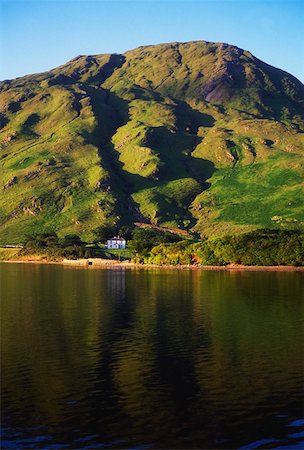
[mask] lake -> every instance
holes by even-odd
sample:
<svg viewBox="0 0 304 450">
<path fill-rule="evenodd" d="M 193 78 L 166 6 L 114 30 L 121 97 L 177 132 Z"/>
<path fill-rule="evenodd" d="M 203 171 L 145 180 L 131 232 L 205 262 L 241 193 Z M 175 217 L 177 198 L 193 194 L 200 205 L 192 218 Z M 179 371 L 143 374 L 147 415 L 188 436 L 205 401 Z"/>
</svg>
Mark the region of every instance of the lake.
<svg viewBox="0 0 304 450">
<path fill-rule="evenodd" d="M 231 449 L 279 448 L 290 449 L 304 447 L 303 377 L 304 323 L 304 274 L 300 272 L 263 272 L 139 269 L 109 269 L 77 268 L 52 265 L 1 263 L 2 384 L 2 448 L 61 449 L 131 448 L 136 449 L 163 448 Z"/>
</svg>

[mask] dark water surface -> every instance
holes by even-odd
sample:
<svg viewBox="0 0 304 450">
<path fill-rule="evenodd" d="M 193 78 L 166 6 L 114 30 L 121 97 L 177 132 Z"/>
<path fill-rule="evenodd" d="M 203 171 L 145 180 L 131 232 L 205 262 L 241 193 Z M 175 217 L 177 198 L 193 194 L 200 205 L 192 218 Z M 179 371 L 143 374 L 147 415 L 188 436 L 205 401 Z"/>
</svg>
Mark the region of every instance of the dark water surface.
<svg viewBox="0 0 304 450">
<path fill-rule="evenodd" d="M 208 449 L 303 448 L 303 352 L 304 348 L 303 273 L 190 271 L 75 268 L 52 265 L 8 264 L 1 263 L 2 383 L 3 448 L 75 449 L 122 448 L 142 449 L 149 448 L 187 448 Z"/>
</svg>

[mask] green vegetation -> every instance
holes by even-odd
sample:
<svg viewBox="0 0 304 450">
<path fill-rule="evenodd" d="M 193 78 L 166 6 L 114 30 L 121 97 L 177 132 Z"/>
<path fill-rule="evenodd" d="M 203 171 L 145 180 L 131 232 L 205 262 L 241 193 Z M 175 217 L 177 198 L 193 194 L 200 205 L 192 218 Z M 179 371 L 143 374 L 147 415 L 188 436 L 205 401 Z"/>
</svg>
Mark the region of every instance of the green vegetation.
<svg viewBox="0 0 304 450">
<path fill-rule="evenodd" d="M 189 241 L 182 241 L 175 243 L 158 245 L 150 249 L 147 248 L 137 253 L 137 260 L 146 263 L 162 265 L 196 264 L 203 265 L 222 265 L 233 264 L 266 266 L 287 265 L 304 266 L 304 234 L 297 231 L 259 230 L 257 231 L 236 236 L 228 236 L 221 238 L 195 243 L 189 243 Z"/>
<path fill-rule="evenodd" d="M 115 236 L 121 236 L 125 238 L 126 239 L 131 239 L 133 231 L 133 228 L 130 226 L 123 226 L 118 228 L 117 226 L 109 226 L 101 225 L 94 230 L 94 240 L 95 242 L 106 243 L 107 240 L 114 237 Z"/>
<path fill-rule="evenodd" d="M 180 236 L 173 234 L 169 232 L 163 232 L 156 229 L 150 228 L 138 228 L 133 231 L 132 238 L 130 245 L 135 254 L 140 254 L 142 259 L 144 256 L 148 256 L 152 248 L 160 244 L 167 243 L 171 243 L 180 241 Z"/>
<path fill-rule="evenodd" d="M 0 261 L 13 259 L 19 256 L 20 248 L 0 248 Z"/>
<path fill-rule="evenodd" d="M 178 43 L 141 47 L 121 55 L 79 56 L 63 66 L 47 72 L 0 83 L 0 139 L 1 153 L 0 244 L 24 243 L 28 235 L 55 233 L 60 239 L 69 234 L 75 234 L 88 242 L 103 240 L 124 226 L 124 236 L 135 222 L 148 222 L 159 226 L 194 231 L 202 237 L 213 237 L 252 231 L 259 228 L 304 230 L 302 193 L 304 140 L 304 86 L 293 77 L 258 60 L 248 52 L 230 45 L 202 42 Z"/>
<path fill-rule="evenodd" d="M 128 249 L 108 250 L 101 243 L 85 244 L 78 235 L 68 235 L 61 239 L 54 233 L 45 233 L 28 236 L 22 249 L 1 248 L 0 259 L 11 259 L 15 257 L 25 257 L 29 255 L 39 256 L 49 260 L 59 260 L 64 257 L 69 259 L 86 258 L 98 258 L 120 260 L 132 260 L 138 263 L 162 265 L 206 265 L 221 266 L 229 264 L 261 266 L 272 266 L 283 265 L 304 266 L 304 233 L 297 230 L 272 230 L 262 229 L 247 233 L 236 235 L 228 235 L 224 237 L 199 241 L 190 238 L 184 239 L 179 235 L 150 228 L 135 228 L 132 233 L 132 239 L 128 244 Z"/>
<path fill-rule="evenodd" d="M 63 238 L 58 238 L 57 234 L 53 232 L 49 233 L 38 234 L 27 237 L 23 249 L 20 251 L 18 256 L 35 255 L 42 256 L 50 260 L 62 259 L 63 257 L 71 259 L 94 257 L 94 249 L 86 246 L 86 244 L 82 241 L 78 235 L 68 235 Z"/>
<path fill-rule="evenodd" d="M 127 249 L 110 249 L 112 250 L 104 249 L 99 249 L 99 251 L 95 251 L 95 255 L 104 259 L 108 259 L 124 261 L 128 260 L 129 262 L 133 257 L 133 251 L 129 248 L 125 248 Z"/>
<path fill-rule="evenodd" d="M 63 258 L 71 259 L 86 258 L 102 258 L 107 259 L 130 260 L 133 256 L 133 250 L 129 248 L 126 249 L 110 250 L 104 248 L 103 241 L 90 244 L 83 242 L 78 235 L 71 234 L 61 238 L 54 232 L 37 234 L 26 237 L 25 243 L 22 249 L 1 249 L 4 251 L 0 255 L 0 259 L 10 259 L 14 257 L 24 257 L 29 255 L 40 256 L 48 260 L 60 260 Z M 10 252 L 4 250 L 15 250 Z M 11 258 L 6 258 L 7 255 Z"/>
</svg>

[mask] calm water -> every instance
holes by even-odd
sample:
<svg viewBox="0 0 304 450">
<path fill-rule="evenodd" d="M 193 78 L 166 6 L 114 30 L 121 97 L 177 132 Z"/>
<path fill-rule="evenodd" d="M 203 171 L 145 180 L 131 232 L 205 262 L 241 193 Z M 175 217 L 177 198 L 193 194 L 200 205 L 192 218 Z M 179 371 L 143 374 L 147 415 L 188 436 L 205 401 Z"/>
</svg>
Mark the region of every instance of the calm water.
<svg viewBox="0 0 304 450">
<path fill-rule="evenodd" d="M 2 392 L 3 448 L 75 449 L 122 448 L 142 449 L 151 448 L 189 448 L 208 449 L 303 448 L 303 376 L 304 324 L 303 297 L 304 273 L 230 272 L 159 270 L 88 269 L 24 264 L 0 264 L 1 273 L 2 333 Z"/>
</svg>

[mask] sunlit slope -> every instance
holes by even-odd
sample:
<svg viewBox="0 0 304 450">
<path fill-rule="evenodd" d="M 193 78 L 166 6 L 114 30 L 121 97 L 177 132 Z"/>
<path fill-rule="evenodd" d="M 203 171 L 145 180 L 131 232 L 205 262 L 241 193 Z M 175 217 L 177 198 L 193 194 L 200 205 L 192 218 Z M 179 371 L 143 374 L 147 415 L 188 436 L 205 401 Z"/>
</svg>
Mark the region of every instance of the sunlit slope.
<svg viewBox="0 0 304 450">
<path fill-rule="evenodd" d="M 303 227 L 304 86 L 295 78 L 256 59 L 250 53 L 228 45 L 202 42 L 168 44 L 138 48 L 123 55 L 80 56 L 52 71 L 1 83 L 0 105 L 1 115 L 1 187 L 0 224 L 1 243 L 19 242 L 29 233 L 55 230 L 61 235 L 76 233 L 87 239 L 92 239 L 96 228 L 101 225 L 125 224 L 140 220 L 167 226 L 194 229 L 203 235 L 220 234 L 262 227 Z"/>
</svg>

